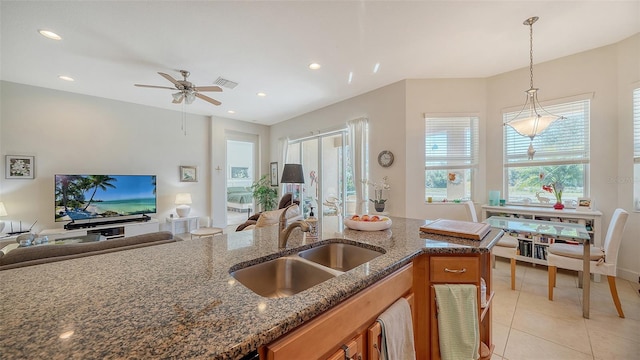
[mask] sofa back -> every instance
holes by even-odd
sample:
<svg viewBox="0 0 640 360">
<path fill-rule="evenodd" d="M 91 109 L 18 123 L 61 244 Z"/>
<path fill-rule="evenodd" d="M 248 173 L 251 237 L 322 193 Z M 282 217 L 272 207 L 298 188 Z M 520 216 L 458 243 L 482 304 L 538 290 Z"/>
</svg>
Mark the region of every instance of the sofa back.
<svg viewBox="0 0 640 360">
<path fill-rule="evenodd" d="M 176 241 L 173 237 L 173 233 L 166 231 L 162 231 L 128 237 L 99 241 L 82 243 L 62 244 L 58 245 L 54 244 L 23 247 L 12 250 L 6 254 L 0 253 L 0 270 L 39 264 L 70 259 L 142 247 L 172 242 Z"/>
</svg>

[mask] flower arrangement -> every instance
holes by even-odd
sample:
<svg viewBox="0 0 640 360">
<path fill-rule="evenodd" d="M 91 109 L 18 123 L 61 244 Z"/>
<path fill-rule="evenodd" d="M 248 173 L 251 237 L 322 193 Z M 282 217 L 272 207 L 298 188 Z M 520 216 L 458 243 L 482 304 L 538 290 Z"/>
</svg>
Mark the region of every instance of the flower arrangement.
<svg viewBox="0 0 640 360">
<path fill-rule="evenodd" d="M 565 206 L 562 205 L 562 194 L 564 189 L 564 185 L 561 181 L 556 179 L 552 179 L 549 183 L 542 185 L 542 189 L 554 195 L 556 199 L 556 203 L 553 207 L 557 209 L 561 209 Z M 540 174 L 540 180 L 544 180 L 544 174 Z"/>
<path fill-rule="evenodd" d="M 382 190 L 390 190 L 390 184 L 386 181 L 388 181 L 388 176 L 384 176 L 380 182 L 372 182 L 366 179 L 361 182 L 374 188 L 374 199 L 368 199 L 375 204 L 376 209 L 380 208 L 384 208 L 384 205 L 387 200 L 382 198 Z"/>
</svg>

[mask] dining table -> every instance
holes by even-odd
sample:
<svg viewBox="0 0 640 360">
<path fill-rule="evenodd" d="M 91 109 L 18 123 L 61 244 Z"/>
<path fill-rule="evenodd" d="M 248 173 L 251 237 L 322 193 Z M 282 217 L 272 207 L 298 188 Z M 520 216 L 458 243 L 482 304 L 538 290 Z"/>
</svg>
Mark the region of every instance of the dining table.
<svg viewBox="0 0 640 360">
<path fill-rule="evenodd" d="M 538 220 L 523 218 L 517 218 L 498 216 L 492 216 L 483 221 L 493 228 L 501 229 L 507 232 L 515 232 L 521 234 L 528 233 L 532 235 L 542 235 L 551 237 L 561 240 L 570 240 L 583 244 L 583 270 L 582 274 L 583 278 L 583 317 L 589 319 L 590 295 L 590 245 L 591 237 L 584 224 L 576 223 Z"/>
</svg>

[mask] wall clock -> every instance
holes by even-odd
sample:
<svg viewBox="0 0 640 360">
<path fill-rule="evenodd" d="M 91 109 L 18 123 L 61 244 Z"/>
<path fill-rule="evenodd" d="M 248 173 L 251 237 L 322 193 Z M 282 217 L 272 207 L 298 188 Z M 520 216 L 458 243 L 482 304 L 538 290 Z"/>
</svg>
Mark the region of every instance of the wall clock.
<svg viewBox="0 0 640 360">
<path fill-rule="evenodd" d="M 378 158 L 378 162 L 380 166 L 384 167 L 388 167 L 392 165 L 394 161 L 394 156 L 392 152 L 387 150 L 386 150 L 379 152 Z"/>
</svg>

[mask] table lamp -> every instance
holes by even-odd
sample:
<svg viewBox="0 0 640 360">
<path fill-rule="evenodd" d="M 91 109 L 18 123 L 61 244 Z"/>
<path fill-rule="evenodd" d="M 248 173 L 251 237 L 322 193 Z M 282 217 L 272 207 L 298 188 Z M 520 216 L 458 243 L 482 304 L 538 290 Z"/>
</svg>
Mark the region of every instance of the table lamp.
<svg viewBox="0 0 640 360">
<path fill-rule="evenodd" d="M 190 206 L 188 206 L 192 203 L 191 194 L 189 193 L 178 193 L 176 196 L 175 204 L 179 206 L 176 207 L 176 213 L 177 213 L 179 217 L 187 217 L 190 211 Z"/>
<path fill-rule="evenodd" d="M 8 215 L 7 213 L 4 205 L 3 202 L 0 202 L 0 217 L 3 217 Z M 0 221 L 0 232 L 2 232 L 5 226 L 5 223 L 2 221 Z"/>
<path fill-rule="evenodd" d="M 285 164 L 283 170 L 282 178 L 281 179 L 281 183 L 290 184 L 305 184 L 303 169 L 301 164 Z"/>
</svg>

